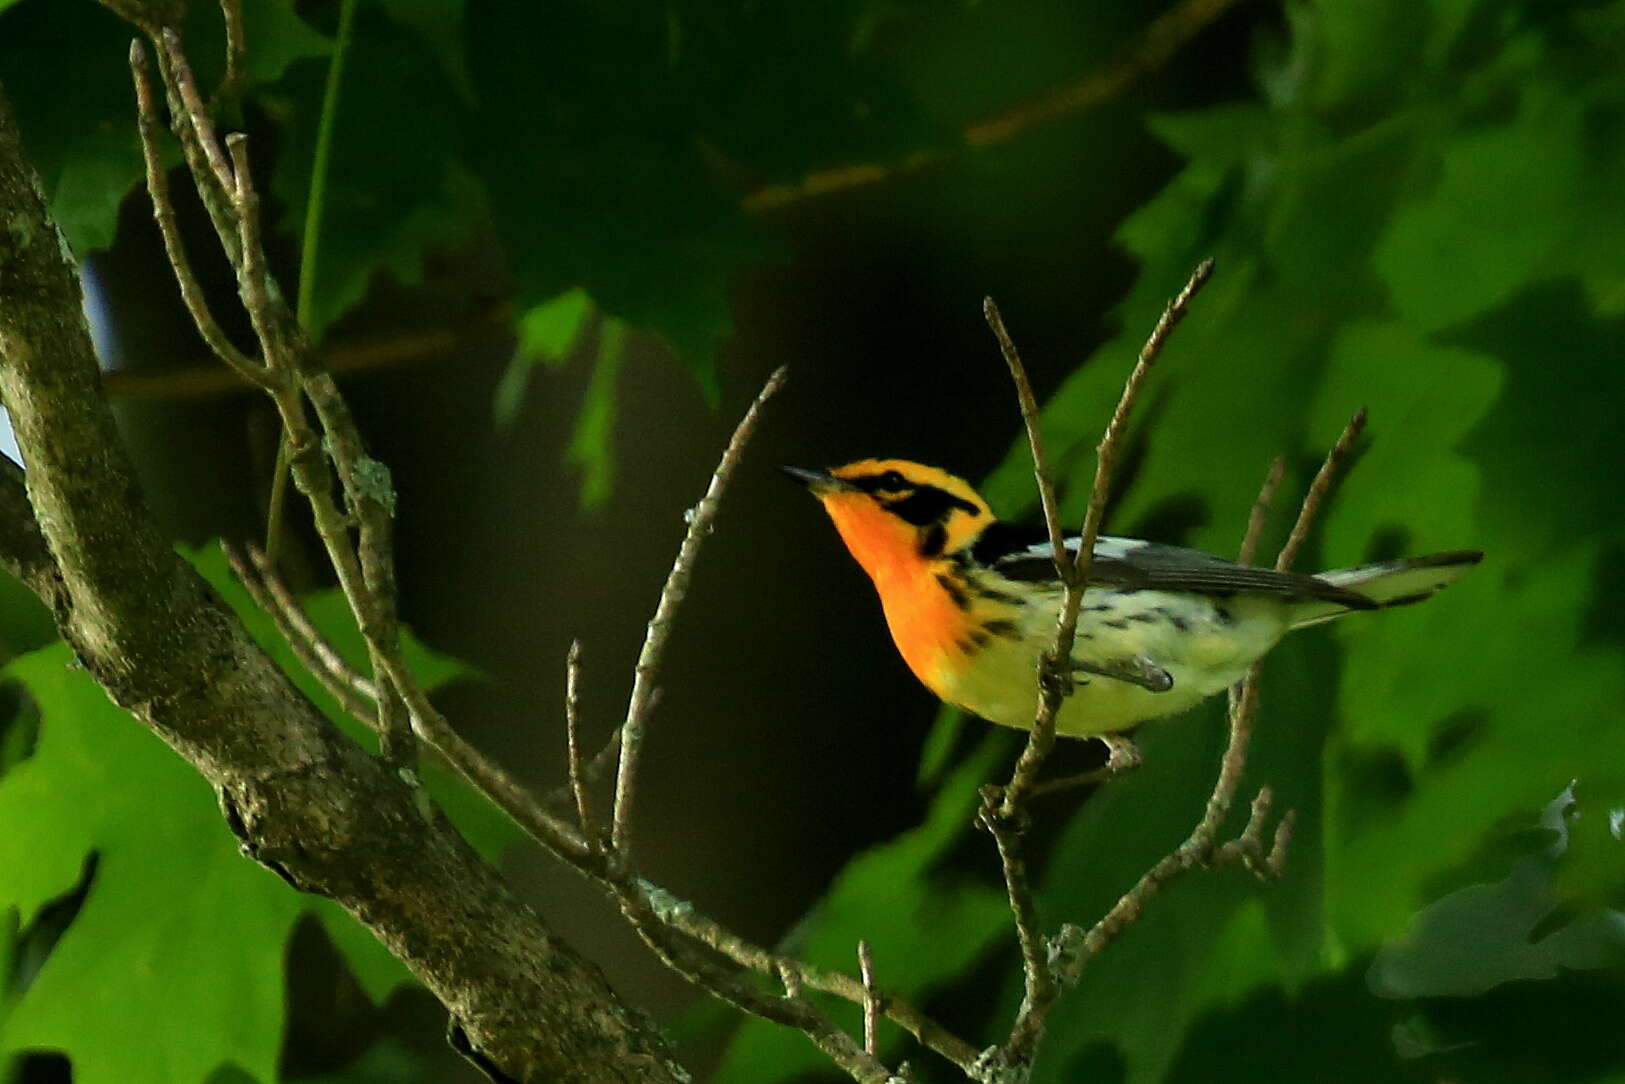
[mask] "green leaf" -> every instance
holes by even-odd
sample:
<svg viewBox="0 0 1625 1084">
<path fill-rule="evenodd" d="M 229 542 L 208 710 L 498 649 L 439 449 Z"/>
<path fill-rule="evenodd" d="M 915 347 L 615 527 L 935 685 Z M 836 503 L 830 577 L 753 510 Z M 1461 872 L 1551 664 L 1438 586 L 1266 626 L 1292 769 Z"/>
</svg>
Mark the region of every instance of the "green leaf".
<svg viewBox="0 0 1625 1084">
<path fill-rule="evenodd" d="M 462 0 L 377 0 L 393 19 L 413 31 L 423 45 L 434 53 L 461 94 L 472 98 L 472 85 L 468 70 L 466 17 Z"/>
<path fill-rule="evenodd" d="M 1405 937 L 1379 949 L 1368 973 L 1368 983 L 1378 996 L 1400 999 L 1473 996 L 1510 982 L 1554 978 L 1562 971 L 1625 966 L 1625 914 L 1600 909 L 1576 916 L 1562 916 L 1553 879 L 1558 859 L 1568 848 L 1567 816 L 1576 803 L 1571 788 L 1549 804 L 1541 819 L 1552 837 L 1541 851 L 1519 859 L 1505 878 L 1492 884 L 1473 884 L 1449 894 L 1419 911 Z"/>
<path fill-rule="evenodd" d="M 625 346 L 626 327 L 620 321 L 607 318 L 600 327 L 600 340 L 591 378 L 566 455 L 567 460 L 583 469 L 581 504 L 584 509 L 591 510 L 601 506 L 610 494 L 614 470 L 613 427 L 618 377 Z"/>
<path fill-rule="evenodd" d="M 33 0 L 0 12 L 0 78 L 14 110 L 28 156 L 39 174 L 52 216 L 77 253 L 107 247 L 112 243 L 119 204 L 143 172 L 128 63 L 130 29 L 118 18 L 95 4 L 64 4 Z M 63 72 L 75 72 L 74 78 L 63 79 Z"/>
<path fill-rule="evenodd" d="M 67 1052 L 80 1083 L 200 1080 L 223 1062 L 232 1061 L 261 1080 L 273 1081 L 283 1019 L 282 958 L 286 935 L 302 904 L 295 893 L 269 872 L 244 859 L 221 818 L 208 785 L 153 736 L 107 700 L 61 644 L 17 660 L 7 669 L 40 704 L 44 719 L 35 755 L 0 779 L 0 822 L 13 827 L 0 835 L 0 866 L 9 872 L 0 890 L 0 907 L 15 907 L 26 925 L 48 901 L 72 888 L 89 853 L 100 857 L 85 903 L 7 1020 L 0 1053 L 49 1048 Z"/>
<path fill-rule="evenodd" d="M 245 0 L 243 7 L 245 54 L 245 73 L 251 86 L 268 84 L 280 79 L 291 65 L 302 59 L 329 56 L 332 50 L 332 42 L 314 30 L 298 16 L 292 3 L 281 0 Z M 193 32 L 189 41 L 208 40 Z M 214 6 L 203 4 L 196 7 L 209 11 Z"/>
<path fill-rule="evenodd" d="M 1525 89 L 1516 118 L 1509 124 L 1457 136 L 1439 154 L 1437 181 L 1423 197 L 1401 205 L 1374 255 L 1374 264 L 1398 311 L 1424 332 L 1449 326 L 1493 307 L 1544 270 L 1546 264 L 1577 229 L 1584 204 L 1577 201 L 1582 163 L 1582 101 L 1539 84 Z"/>
<path fill-rule="evenodd" d="M 144 176 L 128 57 L 133 28 L 97 5 L 33 0 L 0 10 L 0 78 L 16 112 L 30 159 L 40 174 L 53 217 L 78 253 L 112 245 L 120 204 Z M 325 54 L 330 43 L 307 27 L 283 0 L 246 0 L 243 6 L 249 87 L 277 77 L 295 60 Z M 196 4 L 189 27 L 200 84 L 210 88 L 218 77 L 223 53 L 215 4 Z"/>
<path fill-rule="evenodd" d="M 496 225 L 507 246 L 517 305 L 523 311 L 576 285 L 586 289 L 605 312 L 633 326 L 655 331 L 671 342 L 713 402 L 718 394 L 714 351 L 729 327 L 727 278 L 763 253 L 764 245 L 732 194 L 716 184 L 693 113 L 696 97 L 678 92 L 672 74 L 673 29 L 664 9 L 517 4 L 475 0 L 468 5 L 469 50 L 481 60 L 472 73 L 478 102 L 469 135 L 474 166 L 486 184 Z"/>
<path fill-rule="evenodd" d="M 55 624 L 49 611 L 28 588 L 8 572 L 0 571 L 0 661 L 5 661 L 14 656 L 47 644 L 56 638 Z"/>
<path fill-rule="evenodd" d="M 583 289 L 574 288 L 523 313 L 518 322 L 519 347 L 500 380 L 494 396 L 493 413 L 499 430 L 509 430 L 518 415 L 535 366 L 539 363 L 550 370 L 563 364 L 584 332 L 591 312 L 591 299 Z"/>
<path fill-rule="evenodd" d="M 98 858 L 85 902 L 7 1018 L 0 1055 L 35 1049 L 61 1049 L 72 1061 L 76 1081 L 184 1084 L 229 1063 L 258 1080 L 274 1081 L 283 1019 L 283 956 L 292 923 L 308 908 L 321 919 L 371 997 L 381 1001 L 406 972 L 332 903 L 297 894 L 272 874 L 242 857 L 207 784 L 153 735 L 110 702 L 60 643 L 13 661 L 6 674 L 24 684 L 43 716 L 33 754 L 0 777 L 0 885 L 0 914 L 11 908 L 25 926 L 49 903 L 75 887 L 91 854 Z M 337 710 L 228 575 L 217 549 L 194 556 L 203 573 L 307 694 L 329 711 Z M 515 829 L 458 782 L 431 771 L 426 785 L 454 821 L 488 855 L 514 837 Z M 308 612 L 341 650 L 355 657 L 361 648 L 352 620 L 337 620 L 340 602 L 331 592 L 312 598 Z M 409 642 L 407 656 L 429 687 L 466 671 L 460 665 Z"/>
<path fill-rule="evenodd" d="M 1403 930 L 1417 910 L 1452 889 L 1500 827 L 1578 779 L 1576 794 L 1596 797 L 1553 889 L 1566 905 L 1619 890 L 1622 852 L 1604 810 L 1625 809 L 1625 733 L 1616 725 L 1625 690 L 1625 578 L 1614 572 L 1625 531 L 1625 480 L 1597 462 L 1598 437 L 1617 428 L 1616 372 L 1625 326 L 1597 319 L 1617 275 L 1617 184 L 1603 181 L 1625 147 L 1615 38 L 1581 47 L 1562 13 L 1546 9 L 1553 35 L 1513 34 L 1461 3 L 1298 8 L 1286 57 L 1300 69 L 1270 99 L 1157 119 L 1154 127 L 1190 162 L 1118 231 L 1143 272 L 1116 314 L 1123 330 L 1051 396 L 1042 423 L 1073 524 L 1094 471 L 1092 451 L 1144 336 L 1200 256 L 1216 255 L 1219 270 L 1153 370 L 1130 441 L 1133 486 L 1112 505 L 1109 530 L 1233 551 L 1269 458 L 1285 452 L 1293 469 L 1283 494 L 1298 492 L 1353 409 L 1369 404 L 1372 424 L 1361 457 L 1310 543 L 1309 568 L 1446 548 L 1484 548 L 1487 563 L 1434 602 L 1291 637 L 1267 663 L 1261 724 L 1242 791 L 1267 782 L 1299 818 L 1286 879 L 1266 891 L 1226 874 L 1196 874 L 1165 890 L 1054 1011 L 1034 1080 L 1259 1079 L 1321 1079 L 1347 1070 L 1360 1079 L 1404 1079 L 1384 1046 L 1338 1062 L 1340 1044 L 1296 1048 L 1269 1038 L 1285 1019 L 1319 1037 L 1338 1019 L 1291 1008 L 1291 992 L 1348 982 L 1356 960 Z M 1221 727 L 1216 709 L 1141 730 L 1146 766 L 1091 798 L 1057 845 L 1040 903 L 1045 924 L 1092 921 L 1192 828 L 1213 780 Z M 1019 438 L 984 490 L 1005 516 L 1033 507 L 1026 440 Z M 1275 1014 L 1245 1058 L 1218 1058 L 1210 1021 L 1255 1004 Z M 1396 1021 L 1350 1007 L 1347 1032 L 1367 1047 Z M 994 1019 L 1007 1021 L 1021 993 L 1012 969 Z M 1280 511 L 1265 540 L 1285 533 Z"/>
<path fill-rule="evenodd" d="M 462 163 L 460 148 L 466 118 L 445 69 L 421 40 L 384 14 L 380 4 L 361 5 L 340 81 L 320 218 L 316 266 L 300 273 L 315 276 L 307 322 L 314 338 L 363 299 L 375 273 L 387 272 L 406 285 L 422 281 L 425 250 L 464 238 L 484 211 L 479 183 Z M 322 105 L 327 87 L 327 65 L 308 61 L 296 64 L 264 97 L 282 125 L 286 141 L 277 159 L 271 186 L 286 207 L 282 226 L 301 239 L 307 226 Z M 380 119 L 395 114 L 403 100 L 412 102 L 411 138 L 401 138 L 398 130 Z"/>
<path fill-rule="evenodd" d="M 341 1073 L 295 1078 L 289 1084 L 413 1084 L 424 1079 L 424 1067 L 420 1057 L 390 1041 L 386 1040 L 376 1044 Z"/>
</svg>

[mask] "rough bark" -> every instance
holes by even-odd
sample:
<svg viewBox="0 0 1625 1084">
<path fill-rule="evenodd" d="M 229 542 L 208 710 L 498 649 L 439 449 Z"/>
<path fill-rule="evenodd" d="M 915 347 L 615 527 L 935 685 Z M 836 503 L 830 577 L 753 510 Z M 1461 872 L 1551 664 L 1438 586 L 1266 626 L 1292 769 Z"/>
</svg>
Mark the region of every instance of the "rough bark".
<svg viewBox="0 0 1625 1084">
<path fill-rule="evenodd" d="M 650 1021 L 618 1000 L 599 971 L 556 938 L 437 813 L 423 814 L 416 791 L 345 737 L 304 698 L 159 531 L 144 501 L 104 400 L 71 255 L 52 222 L 0 88 L 0 397 L 9 411 L 28 469 L 0 471 L 0 558 L 52 606 L 65 639 L 112 697 L 209 779 L 245 852 L 302 890 L 332 897 L 358 918 L 447 1006 L 461 1042 L 498 1080 L 667 1083 L 685 1078 Z"/>
</svg>

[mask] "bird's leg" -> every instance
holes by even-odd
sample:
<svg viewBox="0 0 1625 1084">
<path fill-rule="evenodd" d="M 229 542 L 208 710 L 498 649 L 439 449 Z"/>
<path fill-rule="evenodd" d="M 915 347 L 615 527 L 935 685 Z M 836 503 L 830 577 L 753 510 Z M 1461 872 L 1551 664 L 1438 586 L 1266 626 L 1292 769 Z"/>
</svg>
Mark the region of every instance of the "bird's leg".
<svg viewBox="0 0 1625 1084">
<path fill-rule="evenodd" d="M 1102 734 L 1097 736 L 1102 743 L 1106 745 L 1108 752 L 1108 757 L 1105 767 L 1107 773 L 1113 775 L 1137 768 L 1142 762 L 1142 755 L 1133 740 L 1125 734 Z"/>
<path fill-rule="evenodd" d="M 1118 775 L 1137 768 L 1142 763 L 1142 756 L 1133 740 L 1126 733 L 1094 735 L 1107 747 L 1108 755 L 1105 765 L 1092 770 L 1041 782 L 1034 789 L 1034 796 L 1045 796 L 1082 787 L 1106 783 Z"/>
</svg>

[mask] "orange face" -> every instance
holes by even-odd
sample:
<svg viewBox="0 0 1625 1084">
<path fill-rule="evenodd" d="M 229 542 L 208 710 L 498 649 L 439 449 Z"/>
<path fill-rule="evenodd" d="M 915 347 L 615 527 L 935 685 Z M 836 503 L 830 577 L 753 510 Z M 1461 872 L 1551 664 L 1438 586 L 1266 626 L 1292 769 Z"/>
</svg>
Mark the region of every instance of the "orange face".
<svg viewBox="0 0 1625 1084">
<path fill-rule="evenodd" d="M 969 544 L 993 518 L 985 503 L 964 480 L 939 469 L 899 459 L 868 459 L 851 463 L 826 473 L 790 471 L 817 495 L 852 555 L 879 585 L 881 581 L 915 573 L 918 569 Z"/>
<path fill-rule="evenodd" d="M 924 565 L 928 559 L 920 554 L 920 529 L 890 513 L 869 494 L 857 489 L 836 489 L 818 496 L 849 551 L 859 564 L 877 583 L 912 574 Z"/>
<path fill-rule="evenodd" d="M 962 595 L 957 601 L 946 572 L 951 555 L 970 544 L 993 518 L 986 505 L 963 480 L 938 469 L 903 460 L 870 460 L 857 461 L 829 472 L 786 470 L 805 484 L 822 503 L 850 552 L 876 585 L 894 641 L 913 672 L 939 695 L 945 695 L 939 675 L 943 660 L 954 650 L 970 617 Z"/>
</svg>

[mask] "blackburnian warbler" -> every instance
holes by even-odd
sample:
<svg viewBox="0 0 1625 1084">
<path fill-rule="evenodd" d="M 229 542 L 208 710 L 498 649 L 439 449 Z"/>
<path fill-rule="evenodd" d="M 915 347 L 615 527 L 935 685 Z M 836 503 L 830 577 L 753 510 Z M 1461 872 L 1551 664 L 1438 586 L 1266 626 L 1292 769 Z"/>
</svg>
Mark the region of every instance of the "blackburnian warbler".
<svg viewBox="0 0 1625 1084">
<path fill-rule="evenodd" d="M 1063 594 L 1046 531 L 1002 524 L 967 482 L 940 469 L 898 459 L 866 459 L 828 471 L 782 468 L 819 498 L 852 555 L 875 584 L 895 644 L 912 672 L 939 698 L 997 724 L 1031 728 L 1037 707 L 1036 669 L 1040 655 L 1053 645 Z M 1483 555 L 1474 551 L 1455 551 L 1308 575 L 1243 566 L 1199 551 L 1126 538 L 1099 537 L 1076 631 L 1074 691 L 1058 711 L 1057 732 L 1074 736 L 1108 735 L 1149 719 L 1177 713 L 1232 685 L 1286 633 L 1350 613 L 1419 602 L 1463 576 Z M 1074 554 L 1080 538 L 1068 539 Z"/>
</svg>

